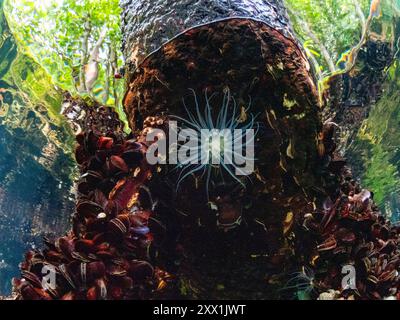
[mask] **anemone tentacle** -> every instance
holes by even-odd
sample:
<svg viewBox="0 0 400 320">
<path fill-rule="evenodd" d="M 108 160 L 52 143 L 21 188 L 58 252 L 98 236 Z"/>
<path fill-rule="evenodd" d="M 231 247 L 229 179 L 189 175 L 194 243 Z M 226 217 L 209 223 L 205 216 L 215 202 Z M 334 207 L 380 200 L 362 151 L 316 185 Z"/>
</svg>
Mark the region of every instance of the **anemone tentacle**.
<svg viewBox="0 0 400 320">
<path fill-rule="evenodd" d="M 203 130 L 209 130 L 209 135 L 204 138 L 207 142 L 206 147 L 201 144 L 195 147 L 187 147 L 186 151 L 192 156 L 177 164 L 171 171 L 181 170 L 178 178 L 176 190 L 178 190 L 181 183 L 188 177 L 202 170 L 201 179 L 207 171 L 206 183 L 205 181 L 208 196 L 208 187 L 214 171 L 221 174 L 222 179 L 224 179 L 223 172 L 227 172 L 231 178 L 245 188 L 245 185 L 242 178 L 238 177 L 237 172 L 245 176 L 251 183 L 251 179 L 234 161 L 236 158 L 246 162 L 255 160 L 254 155 L 250 156 L 241 154 L 233 146 L 239 142 L 242 148 L 246 148 L 254 143 L 255 136 L 258 132 L 260 128 L 256 121 L 257 115 L 249 115 L 248 121 L 240 122 L 241 115 L 238 112 L 237 104 L 229 89 L 224 90 L 221 107 L 215 119 L 213 116 L 213 111 L 212 100 L 217 96 L 217 92 L 209 95 L 206 89 L 204 95 L 205 105 L 203 110 L 201 110 L 199 100 L 194 89 L 189 89 L 193 97 L 194 107 L 192 112 L 186 102 L 185 98 L 182 98 L 182 103 L 187 117 L 171 115 L 170 119 L 176 120 L 189 129 L 193 129 L 200 137 Z M 208 143 L 213 136 L 214 130 L 220 132 L 227 129 L 232 133 L 230 144 L 233 150 L 224 150 L 219 140 L 218 151 L 212 150 L 213 146 Z M 210 163 L 210 157 L 217 157 L 217 164 Z M 249 104 L 244 111 L 247 114 L 251 107 L 251 97 Z M 247 134 L 248 130 L 253 130 L 253 134 L 248 139 Z M 227 154 L 229 155 L 230 163 L 224 163 Z M 180 143 L 175 143 L 174 147 L 178 148 Z M 220 140 L 225 137 L 219 135 Z M 241 130 L 238 135 L 237 130 Z M 194 164 L 196 159 L 198 163 Z"/>
</svg>

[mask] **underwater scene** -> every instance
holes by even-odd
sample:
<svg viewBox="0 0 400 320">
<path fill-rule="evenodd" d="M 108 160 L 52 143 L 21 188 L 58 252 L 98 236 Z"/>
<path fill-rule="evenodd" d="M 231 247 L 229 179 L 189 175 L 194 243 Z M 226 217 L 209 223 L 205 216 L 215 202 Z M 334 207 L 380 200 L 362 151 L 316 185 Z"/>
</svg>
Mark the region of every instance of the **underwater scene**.
<svg viewBox="0 0 400 320">
<path fill-rule="evenodd" d="M 0 300 L 400 300 L 400 0 L 0 0 Z"/>
</svg>

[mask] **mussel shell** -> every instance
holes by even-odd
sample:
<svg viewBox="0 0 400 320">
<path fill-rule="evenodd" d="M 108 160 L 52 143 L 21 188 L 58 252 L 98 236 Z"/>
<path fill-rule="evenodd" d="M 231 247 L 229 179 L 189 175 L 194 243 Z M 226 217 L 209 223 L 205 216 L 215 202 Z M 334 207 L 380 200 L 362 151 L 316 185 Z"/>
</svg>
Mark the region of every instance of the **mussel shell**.
<svg viewBox="0 0 400 320">
<path fill-rule="evenodd" d="M 114 258 L 115 254 L 116 253 L 110 250 L 106 251 L 107 250 L 102 250 L 100 251 L 96 251 L 96 256 L 101 259 L 103 260 L 112 259 Z"/>
<path fill-rule="evenodd" d="M 46 288 L 45 290 L 52 298 L 56 300 L 60 298 L 60 295 L 57 289 L 50 288 Z"/>
<path fill-rule="evenodd" d="M 127 271 L 123 266 L 119 265 L 112 264 L 107 267 L 107 274 L 114 277 L 123 277 L 127 275 Z"/>
<path fill-rule="evenodd" d="M 397 271 L 395 270 L 389 271 L 389 270 L 380 274 L 378 278 L 380 282 L 386 282 L 395 280 L 395 279 L 397 275 Z"/>
<path fill-rule="evenodd" d="M 123 276 L 119 277 L 113 277 L 111 281 L 112 281 L 113 286 L 117 286 L 121 288 L 123 290 L 129 290 L 133 288 L 134 282 L 129 276 Z"/>
<path fill-rule="evenodd" d="M 85 181 L 80 181 L 77 186 L 77 189 L 80 194 L 88 195 L 91 190 L 91 188 L 89 184 Z"/>
<path fill-rule="evenodd" d="M 372 275 L 368 275 L 367 280 L 367 284 L 370 286 L 375 287 L 376 285 L 379 281 L 379 280 L 376 276 Z"/>
<path fill-rule="evenodd" d="M 95 252 L 96 247 L 93 241 L 94 240 L 80 239 L 75 242 L 75 250 L 78 252 L 88 253 Z"/>
<path fill-rule="evenodd" d="M 77 146 L 75 150 L 75 158 L 78 164 L 81 165 L 87 161 L 88 161 L 89 158 L 83 147 L 83 146 L 79 145 L 81 146 Z"/>
<path fill-rule="evenodd" d="M 74 260 L 76 261 L 85 262 L 89 262 L 91 261 L 88 256 L 81 252 L 74 251 L 71 255 Z"/>
<path fill-rule="evenodd" d="M 100 149 L 109 149 L 113 146 L 114 142 L 113 138 L 109 137 L 102 136 L 98 138 L 97 147 Z"/>
<path fill-rule="evenodd" d="M 26 270 L 22 270 L 21 273 L 22 278 L 24 278 L 25 279 L 35 287 L 38 288 L 42 288 L 42 284 L 40 278 L 35 274 L 31 272 Z"/>
<path fill-rule="evenodd" d="M 117 300 L 121 300 L 123 298 L 124 294 L 124 292 L 122 288 L 118 286 L 112 286 L 109 291 L 109 295 L 110 295 L 112 299 Z"/>
<path fill-rule="evenodd" d="M 335 249 L 337 245 L 337 242 L 335 238 L 333 237 L 329 237 L 329 238 L 325 240 L 322 244 L 318 245 L 317 248 L 318 251 L 327 251 Z"/>
<path fill-rule="evenodd" d="M 93 131 L 89 131 L 86 135 L 84 141 L 84 147 L 87 152 L 91 154 L 94 154 L 98 147 L 98 143 L 99 137 L 96 135 L 95 135 Z"/>
<path fill-rule="evenodd" d="M 86 269 L 86 279 L 88 282 L 104 277 L 106 270 L 106 268 L 103 262 L 101 261 L 96 261 L 88 263 L 87 262 Z"/>
<path fill-rule="evenodd" d="M 108 226 L 108 230 L 115 236 L 119 238 L 120 238 L 127 234 L 128 231 L 130 226 L 129 218 L 126 216 L 117 216 L 119 217 L 113 219 L 109 221 Z"/>
<path fill-rule="evenodd" d="M 335 234 L 336 239 L 337 239 L 342 242 L 348 244 L 353 243 L 356 239 L 356 238 L 355 234 L 351 231 L 345 228 L 340 228 Z"/>
<path fill-rule="evenodd" d="M 90 236 L 90 237 L 96 245 L 98 245 L 102 243 L 106 242 L 106 234 L 104 233 L 96 233 Z M 89 236 L 88 234 L 87 236 Z"/>
<path fill-rule="evenodd" d="M 63 254 L 67 257 L 70 258 L 72 253 L 74 250 L 74 244 L 72 240 L 73 239 L 69 239 L 66 237 L 62 237 L 58 239 L 57 239 L 55 243 L 57 250 Z"/>
<path fill-rule="evenodd" d="M 113 168 L 117 169 L 125 173 L 129 172 L 129 168 L 123 159 L 123 158 L 120 157 L 116 155 L 114 155 L 110 157 L 110 164 L 111 164 Z"/>
<path fill-rule="evenodd" d="M 86 293 L 86 299 L 89 300 L 98 300 L 98 294 L 97 289 L 94 285 L 93 287 L 89 288 Z"/>
<path fill-rule="evenodd" d="M 30 283 L 26 282 L 22 282 L 18 289 L 22 296 L 25 300 L 51 300 L 51 296 L 42 289 L 33 287 Z"/>
<path fill-rule="evenodd" d="M 103 175 L 100 173 L 96 171 L 90 170 L 89 169 L 86 173 L 81 176 L 81 179 L 83 179 L 88 183 L 91 185 L 97 185 L 100 181 L 104 179 Z"/>
<path fill-rule="evenodd" d="M 154 273 L 154 269 L 151 264 L 146 261 L 140 260 L 133 260 L 129 262 L 128 276 L 129 275 L 135 281 L 142 281 L 146 279 L 147 278 L 152 277 Z"/>
<path fill-rule="evenodd" d="M 66 266 L 63 264 L 62 264 L 58 266 L 58 270 L 59 272 L 70 286 L 71 286 L 72 289 L 76 289 L 76 286 L 74 281 L 73 278 L 72 274 L 70 272 L 70 268 Z"/>
<path fill-rule="evenodd" d="M 369 293 L 370 298 L 374 300 L 382 300 L 382 296 L 376 291 L 372 291 L 374 292 Z"/>
<path fill-rule="evenodd" d="M 47 262 L 51 263 L 49 264 L 53 264 L 57 265 L 57 264 L 65 262 L 67 259 L 63 254 L 54 250 L 44 250 L 43 252 Z"/>
<path fill-rule="evenodd" d="M 127 151 L 123 152 L 121 156 L 122 158 L 128 166 L 128 167 L 133 168 L 138 166 L 142 160 L 143 159 L 143 155 L 140 151 L 134 150 L 125 150 Z"/>
<path fill-rule="evenodd" d="M 88 170 L 95 171 L 99 171 L 101 170 L 103 166 L 103 162 L 101 161 L 96 157 L 91 157 L 89 161 L 87 167 Z"/>
<path fill-rule="evenodd" d="M 96 217 L 99 213 L 104 211 L 102 207 L 98 204 L 94 202 L 86 200 L 83 201 L 78 203 L 77 206 L 76 211 L 77 209 L 77 214 L 81 217 Z"/>
<path fill-rule="evenodd" d="M 97 189 L 95 189 L 94 194 L 94 202 L 95 202 L 101 206 L 101 207 L 105 208 L 107 206 L 108 200 L 107 198 L 101 190 Z"/>
</svg>

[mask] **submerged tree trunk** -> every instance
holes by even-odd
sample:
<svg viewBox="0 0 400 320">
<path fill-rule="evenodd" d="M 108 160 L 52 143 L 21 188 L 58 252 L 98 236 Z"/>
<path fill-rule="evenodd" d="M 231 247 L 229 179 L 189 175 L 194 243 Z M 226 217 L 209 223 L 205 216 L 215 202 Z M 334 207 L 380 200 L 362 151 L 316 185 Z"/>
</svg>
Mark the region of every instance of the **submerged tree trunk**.
<svg viewBox="0 0 400 320">
<path fill-rule="evenodd" d="M 264 1 L 251 7 L 240 1 L 212 1 L 205 4 L 189 1 L 148 3 L 127 0 L 123 3 L 124 13 L 124 51 L 128 65 L 129 89 L 123 101 L 130 125 L 136 134 L 160 121 L 160 128 L 167 129 L 165 124 L 176 116 L 189 119 L 186 108 L 195 115 L 198 107 L 202 113 L 208 101 L 212 108 L 210 117 L 215 121 L 223 108 L 227 91 L 231 98 L 227 113 L 236 117 L 235 112 L 244 112 L 247 119 L 254 116 L 257 123 L 255 172 L 250 176 L 250 183 L 241 178 L 239 183 L 233 179 L 221 168 L 214 170 L 207 179 L 200 170 L 179 183 L 182 173 L 173 166 L 163 166 L 150 182 L 150 190 L 159 204 L 155 211 L 156 217 L 166 225 L 167 233 L 164 246 L 158 250 L 158 263 L 181 279 L 180 289 L 186 297 L 211 298 L 278 298 L 274 285 L 283 281 L 280 277 L 289 270 L 293 269 L 294 253 L 290 245 L 294 221 L 303 220 L 304 210 L 312 210 L 315 192 L 313 187 L 322 184 L 318 175 L 318 137 L 321 130 L 320 109 L 314 75 L 306 56 L 293 35 L 285 10 L 279 1 Z M 239 108 L 234 109 L 234 100 Z M 207 98 L 213 96 L 210 103 Z"/>
</svg>

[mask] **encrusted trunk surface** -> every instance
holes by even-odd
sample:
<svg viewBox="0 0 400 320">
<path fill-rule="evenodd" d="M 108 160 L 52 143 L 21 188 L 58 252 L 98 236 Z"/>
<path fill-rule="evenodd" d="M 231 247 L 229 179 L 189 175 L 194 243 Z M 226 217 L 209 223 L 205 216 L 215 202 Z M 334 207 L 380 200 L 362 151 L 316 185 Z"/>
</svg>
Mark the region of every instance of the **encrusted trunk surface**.
<svg viewBox="0 0 400 320">
<path fill-rule="evenodd" d="M 149 185 L 154 198 L 158 200 L 159 205 L 155 210 L 158 219 L 167 226 L 167 236 L 163 245 L 159 250 L 157 262 L 183 280 L 181 289 L 187 297 L 242 298 L 276 298 L 271 278 L 293 268 L 293 253 L 288 243 L 293 220 L 300 220 L 305 209 L 312 210 L 315 191 L 311 187 L 322 184 L 314 173 L 318 170 L 318 138 L 321 126 L 316 86 L 310 66 L 300 46 L 293 36 L 283 5 L 276 1 L 261 1 L 250 7 L 239 1 L 197 1 L 195 6 L 179 2 L 173 16 L 169 10 L 176 2 L 153 2 L 151 8 L 143 2 L 124 2 L 124 50 L 129 66 L 129 89 L 123 101 L 130 125 L 135 134 L 157 127 L 167 130 L 166 124 L 177 116 L 190 120 L 187 110 L 194 115 L 198 107 L 202 113 L 208 102 L 211 106 L 210 117 L 216 121 L 224 105 L 224 98 L 229 94 L 232 101 L 227 110 L 229 115 L 253 117 L 258 128 L 256 135 L 255 173 L 250 176 L 250 183 L 241 178 L 245 187 L 230 177 L 220 178 L 221 168 L 213 171 L 207 180 L 200 170 L 179 183 L 182 173 L 173 166 L 161 166 Z M 225 231 L 235 223 L 239 225 L 233 230 Z M 186 17 L 183 24 L 178 23 L 180 17 Z M 158 33 L 160 25 L 164 32 Z"/>
</svg>

